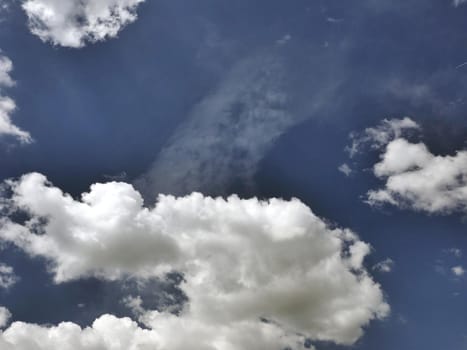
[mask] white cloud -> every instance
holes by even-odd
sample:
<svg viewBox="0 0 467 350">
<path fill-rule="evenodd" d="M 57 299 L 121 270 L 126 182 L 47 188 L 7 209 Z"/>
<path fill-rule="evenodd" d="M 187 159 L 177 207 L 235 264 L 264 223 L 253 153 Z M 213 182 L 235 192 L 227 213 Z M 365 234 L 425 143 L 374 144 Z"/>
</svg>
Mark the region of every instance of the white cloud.
<svg viewBox="0 0 467 350">
<path fill-rule="evenodd" d="M 378 263 L 373 266 L 373 270 L 379 271 L 382 272 L 387 273 L 391 272 L 394 267 L 394 262 L 392 259 L 388 258 Z"/>
<path fill-rule="evenodd" d="M 13 267 L 7 265 L 2 263 L 0 263 L 0 288 L 3 289 L 8 289 L 18 282 L 19 278 L 15 275 Z"/>
<path fill-rule="evenodd" d="M 351 133 L 350 137 L 351 141 L 351 145 L 345 148 L 351 158 L 361 152 L 362 148 L 369 146 L 374 149 L 380 149 L 396 138 L 403 136 L 405 132 L 412 130 L 416 130 L 420 129 L 420 126 L 410 118 L 406 117 L 402 119 L 384 119 L 379 126 L 372 128 L 366 128 L 363 133 Z"/>
<path fill-rule="evenodd" d="M 15 322 L 0 335 L 0 349 L 5 350 L 146 350 L 180 350 L 190 348 L 198 350 L 282 350 L 294 340 L 287 336 L 277 337 L 277 326 L 265 323 L 245 323 L 233 328 L 220 325 L 210 325 L 189 321 L 181 323 L 178 317 L 171 315 L 165 315 L 161 320 L 153 319 L 158 322 L 157 329 L 143 329 L 135 322 L 127 318 L 118 318 L 112 315 L 103 315 L 94 322 L 92 326 L 84 329 L 73 323 L 65 322 L 53 327 L 49 327 L 19 322 Z"/>
<path fill-rule="evenodd" d="M 88 276 L 114 279 L 126 276 L 140 277 L 161 276 L 166 272 L 177 271 L 183 274 L 184 280 L 180 286 L 188 301 L 180 316 L 149 311 L 141 319 L 153 329 L 151 336 L 159 339 L 160 348 L 166 350 L 187 348 L 228 350 L 253 349 L 282 349 L 287 345 L 299 348 L 295 343 L 302 341 L 305 336 L 313 340 L 325 340 L 343 344 L 352 344 L 362 335 L 364 327 L 373 319 L 384 317 L 389 311 L 381 290 L 365 270 L 362 262 L 371 249 L 349 230 L 330 228 L 297 199 L 287 201 L 276 199 L 261 201 L 254 199 L 243 200 L 233 195 L 226 199 L 205 197 L 198 192 L 184 197 L 160 196 L 154 208 L 144 208 L 141 195 L 128 184 L 113 182 L 93 185 L 78 201 L 48 183 L 43 175 L 35 173 L 23 176 L 19 181 L 8 181 L 13 194 L 4 200 L 7 210 L 21 209 L 28 212 L 32 219 L 23 224 L 14 223 L 5 217 L 0 224 L 0 238 L 16 245 L 33 256 L 42 256 L 48 260 L 57 283 Z M 74 328 L 74 334 L 88 334 L 93 332 Z"/>
<path fill-rule="evenodd" d="M 413 143 L 406 138 L 410 132 L 415 130 L 420 131 L 420 126 L 411 119 L 407 117 L 403 119 L 384 119 L 379 126 L 365 129 L 363 133 L 351 133 L 352 144 L 346 148 L 351 158 L 362 151 L 365 147 L 380 151 L 380 161 L 373 166 L 374 175 L 385 182 L 382 188 L 368 191 L 366 197 L 366 202 L 373 206 L 389 204 L 403 208 L 427 212 L 431 214 L 447 214 L 467 211 L 467 151 L 458 151 L 453 155 L 433 155 L 424 143 Z"/>
<path fill-rule="evenodd" d="M 6 326 L 8 322 L 11 317 L 11 314 L 9 310 L 4 307 L 1 307 L 0 305 L 0 328 L 2 328 Z M 0 344 L 1 346 L 1 342 L 0 340 Z"/>
<path fill-rule="evenodd" d="M 463 267 L 461 266 L 455 266 L 454 268 L 453 266 L 451 270 L 452 272 L 455 276 L 460 277 L 464 275 L 465 273 L 465 271 Z"/>
<path fill-rule="evenodd" d="M 342 163 L 338 168 L 338 170 L 348 177 L 349 176 L 351 175 L 353 171 L 347 163 Z"/>
<path fill-rule="evenodd" d="M 368 204 L 373 205 L 388 203 L 401 207 L 406 207 L 416 210 L 431 213 L 447 214 L 454 212 L 465 212 L 467 208 L 467 151 L 460 151 L 452 156 L 434 156 L 423 143 L 413 144 L 404 139 L 400 138 L 390 142 L 381 156 L 381 161 L 374 166 L 374 174 L 378 177 L 386 180 L 384 188 L 368 191 Z"/>
<path fill-rule="evenodd" d="M 10 59 L 4 56 L 0 55 L 0 136 L 8 135 L 18 139 L 22 143 L 31 143 L 32 139 L 29 133 L 20 129 L 11 122 L 11 114 L 16 110 L 16 103 L 9 97 L 4 95 L 3 89 L 14 85 L 14 82 L 11 77 L 10 74 L 13 68 L 13 65 Z"/>
<path fill-rule="evenodd" d="M 44 42 L 50 42 L 55 45 L 77 48 L 85 46 L 88 41 L 92 43 L 116 37 L 122 28 L 137 19 L 136 9 L 143 0 L 23 0 L 23 8 L 28 17 L 29 27 L 32 33 L 36 35 Z"/>
</svg>

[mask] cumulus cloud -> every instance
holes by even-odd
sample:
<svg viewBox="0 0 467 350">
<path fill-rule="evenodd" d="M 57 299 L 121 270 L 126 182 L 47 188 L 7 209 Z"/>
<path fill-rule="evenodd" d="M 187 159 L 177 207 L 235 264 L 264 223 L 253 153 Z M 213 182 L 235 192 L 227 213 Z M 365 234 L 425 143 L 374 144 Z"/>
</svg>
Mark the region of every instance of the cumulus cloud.
<svg viewBox="0 0 467 350">
<path fill-rule="evenodd" d="M 14 285 L 15 284 L 16 284 L 19 279 L 15 274 L 14 271 L 13 267 L 6 265 L 7 264 L 0 263 L 0 288 L 3 289 L 8 289 Z"/>
<path fill-rule="evenodd" d="M 290 338 L 286 336 L 276 338 L 277 326 L 267 323 L 246 323 L 234 328 L 212 325 L 201 324 L 189 321 L 180 323 L 177 317 L 165 315 L 158 325 L 157 329 L 144 329 L 138 326 L 137 323 L 128 318 L 118 318 L 112 315 L 103 315 L 94 322 L 92 326 L 84 329 L 73 323 L 65 322 L 53 327 L 48 327 L 18 322 L 14 323 L 0 335 L 0 347 L 4 350 L 138 350 L 146 349 L 159 350 L 179 350 L 189 348 L 204 350 L 259 350 L 284 349 L 289 343 Z"/>
<path fill-rule="evenodd" d="M 32 139 L 29 133 L 20 129 L 12 123 L 11 114 L 15 111 L 16 107 L 14 100 L 7 96 L 5 96 L 3 90 L 14 85 L 14 82 L 11 77 L 10 74 L 13 68 L 13 65 L 10 59 L 0 54 L 0 136 L 8 135 L 14 137 L 22 143 L 31 143 Z"/>
<path fill-rule="evenodd" d="M 206 197 L 196 192 L 184 197 L 160 196 L 154 207 L 144 207 L 141 195 L 130 184 L 113 182 L 93 185 L 78 201 L 49 183 L 43 175 L 34 173 L 7 182 L 12 195 L 4 200 L 4 210 L 11 213 L 19 210 L 28 214 L 29 219 L 18 223 L 6 217 L 1 220 L 0 236 L 3 241 L 14 244 L 32 256 L 43 256 L 50 264 L 50 269 L 57 283 L 88 276 L 113 279 L 131 276 L 142 278 L 157 276 L 163 278 L 165 273 L 177 271 L 185 278 L 179 287 L 188 300 L 178 316 L 166 311 L 147 311 L 140 318 L 152 330 L 148 333 L 143 332 L 129 321 L 106 316 L 95 322 L 114 321 L 116 330 L 123 323 L 131 329 L 131 339 L 157 339 L 151 346 L 165 350 L 186 348 L 227 350 L 301 348 L 305 339 L 331 341 L 341 344 L 353 344 L 363 333 L 362 328 L 372 320 L 386 316 L 389 310 L 379 285 L 373 281 L 363 265 L 364 258 L 370 251 L 370 247 L 349 230 L 329 227 L 299 200 L 271 199 L 267 201 L 252 199 L 245 200 L 232 196 L 226 199 Z M 19 345 L 24 339 L 18 340 L 13 336 L 29 325 L 14 325 L 3 334 L 7 342 Z M 97 332 L 66 325 L 61 327 L 81 339 Z M 57 334 L 56 329 L 32 328 L 37 330 L 39 339 L 49 339 L 46 334 Z M 142 313 L 137 297 L 126 300 L 129 306 Z M 59 346 L 49 342 L 49 349 Z"/>
<path fill-rule="evenodd" d="M 381 161 L 376 164 L 373 169 L 376 176 L 386 181 L 383 188 L 369 191 L 367 201 L 371 205 L 387 203 L 401 207 L 406 207 L 416 210 L 430 213 L 447 214 L 455 212 L 467 212 L 467 151 L 460 151 L 452 156 L 436 156 L 429 151 L 425 144 L 421 143 L 413 144 L 404 139 L 400 138 L 389 143 L 381 157 Z"/>
<path fill-rule="evenodd" d="M 368 128 L 361 134 L 351 134 L 352 144 L 346 148 L 351 158 L 362 151 L 366 147 L 378 150 L 380 154 L 380 161 L 373 166 L 373 172 L 375 176 L 384 181 L 382 188 L 368 191 L 365 202 L 373 206 L 389 204 L 403 208 L 408 208 L 433 214 L 446 214 L 467 211 L 467 151 L 459 151 L 452 155 L 436 155 L 430 152 L 427 146 L 423 142 L 413 143 L 407 139 L 407 135 L 414 130 L 421 130 L 420 126 L 409 118 L 385 120 L 376 128 Z"/>
<path fill-rule="evenodd" d="M 79 48 L 84 46 L 89 42 L 93 43 L 116 37 L 123 27 L 137 19 L 136 11 L 139 4 L 145 0 L 83 0 L 79 1 L 73 0 L 23 0 L 23 8 L 28 18 L 29 27 L 31 32 L 45 42 L 51 42 L 52 44 L 66 47 Z"/>
</svg>

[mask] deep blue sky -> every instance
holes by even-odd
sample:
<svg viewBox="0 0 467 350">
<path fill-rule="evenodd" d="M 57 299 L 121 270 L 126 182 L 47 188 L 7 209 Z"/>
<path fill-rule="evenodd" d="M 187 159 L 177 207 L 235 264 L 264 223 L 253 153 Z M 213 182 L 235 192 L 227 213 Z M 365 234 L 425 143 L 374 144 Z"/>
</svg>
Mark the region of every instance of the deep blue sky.
<svg viewBox="0 0 467 350">
<path fill-rule="evenodd" d="M 350 132 L 374 125 L 386 117 L 397 118 L 409 116 L 423 126 L 425 142 L 435 154 L 450 154 L 465 147 L 467 132 L 467 67 L 455 68 L 467 59 L 467 6 L 453 7 L 449 0 L 346 1 L 216 0 L 149 0 L 140 6 L 138 20 L 123 30 L 118 38 L 79 49 L 59 48 L 43 43 L 27 30 L 25 14 L 14 4 L 0 24 L 0 48 L 14 63 L 13 77 L 18 84 L 7 92 L 17 102 L 18 110 L 13 116 L 15 123 L 31 133 L 36 142 L 27 146 L 0 147 L 0 181 L 35 170 L 44 173 L 57 186 L 76 196 L 91 184 L 125 172 L 125 181 L 134 182 L 156 160 L 163 147 L 172 144 L 184 126 L 197 118 L 196 105 L 209 99 L 219 88 L 249 90 L 248 75 L 265 77 L 261 61 L 274 62 L 265 84 L 278 84 L 287 96 L 286 113 L 293 119 L 286 125 L 247 125 L 257 139 L 267 136 L 271 128 L 280 131 L 264 148 L 243 150 L 255 154 L 245 166 L 243 153 L 228 156 L 230 175 L 215 182 L 183 183 L 181 193 L 199 190 L 212 195 L 235 193 L 245 196 L 299 198 L 311 207 L 315 213 L 340 226 L 351 228 L 375 248 L 367 262 L 369 267 L 389 257 L 395 261 L 394 270 L 388 274 L 374 272 L 375 279 L 381 283 L 393 311 L 389 320 L 371 323 L 363 339 L 353 348 L 361 350 L 425 349 L 467 349 L 467 279 L 455 280 L 448 270 L 455 265 L 467 265 L 467 235 L 465 222 L 460 215 L 433 216 L 390 208 L 378 211 L 363 203 L 361 196 L 379 183 L 370 173 L 362 170 L 348 179 L 336 168 L 348 158 L 344 151 Z M 0 293 L 0 304 L 8 307 L 16 320 L 45 323 L 68 320 L 87 325 L 98 315 L 109 312 L 119 315 L 128 313 L 118 301 L 124 293 L 122 286 L 93 280 L 54 286 L 41 261 L 33 260 L 14 250 L 0 251 L 1 260 L 14 266 L 21 279 L 10 291 Z M 227 114 L 204 116 L 196 132 L 221 133 L 227 142 L 235 142 L 240 136 L 231 127 L 243 117 L 242 108 L 252 107 L 240 100 L 237 105 L 226 106 Z M 360 169 L 370 168 L 378 155 L 370 153 L 358 159 Z M 457 248 L 466 252 L 462 258 L 454 258 L 443 250 Z M 232 84 L 228 77 L 239 69 L 246 78 Z M 218 151 L 205 157 L 206 167 L 225 153 Z M 415 86 L 427 86 L 430 92 L 422 96 L 413 94 Z M 162 182 L 157 189 L 161 192 L 173 192 L 173 185 Z M 244 172 L 253 166 L 255 170 L 250 181 L 245 182 Z M 164 163 L 160 171 L 170 178 L 173 170 Z M 211 120 L 223 119 L 209 131 L 203 131 Z M 148 296 L 148 305 L 157 304 L 156 296 Z M 447 270 L 443 275 L 436 267 L 440 264 Z M 277 43 L 287 35 L 290 39 L 283 44 Z"/>
</svg>

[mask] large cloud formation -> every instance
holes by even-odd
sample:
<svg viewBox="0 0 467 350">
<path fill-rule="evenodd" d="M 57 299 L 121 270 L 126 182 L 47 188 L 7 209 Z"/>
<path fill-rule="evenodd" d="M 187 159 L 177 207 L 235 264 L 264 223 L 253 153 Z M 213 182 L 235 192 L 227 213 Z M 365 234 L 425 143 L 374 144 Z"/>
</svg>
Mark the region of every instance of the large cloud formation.
<svg viewBox="0 0 467 350">
<path fill-rule="evenodd" d="M 4 56 L 0 55 L 0 136 L 7 135 L 14 137 L 22 143 L 28 143 L 32 142 L 32 138 L 28 132 L 22 130 L 11 122 L 11 115 L 17 107 L 14 100 L 7 96 L 3 96 L 3 89 L 13 86 L 14 82 L 11 77 L 10 74 L 13 68 L 13 65 L 10 59 Z"/>
<path fill-rule="evenodd" d="M 461 150 L 452 155 L 434 155 L 423 142 L 412 143 L 403 135 L 409 130 L 420 130 L 420 126 L 409 118 L 386 120 L 378 127 L 366 129 L 362 135 L 353 138 L 352 145 L 348 150 L 351 156 L 361 149 L 363 144 L 369 144 L 380 151 L 380 161 L 373 166 L 373 172 L 375 176 L 385 181 L 382 188 L 367 192 L 367 203 L 374 205 L 389 204 L 403 208 L 408 208 L 433 214 L 446 214 L 467 211 L 467 151 Z"/>
<path fill-rule="evenodd" d="M 42 41 L 66 47 L 79 48 L 84 46 L 88 42 L 96 42 L 115 37 L 123 27 L 137 19 L 136 8 L 145 0 L 83 0 L 79 1 L 73 0 L 24 0 L 23 8 L 28 17 L 30 31 L 39 37 Z"/>
<path fill-rule="evenodd" d="M 371 248 L 349 230 L 329 227 L 299 200 L 272 199 L 265 201 L 254 199 L 243 200 L 234 195 L 226 199 L 205 197 L 197 192 L 184 197 L 160 196 L 154 207 L 144 207 L 141 195 L 130 184 L 113 182 L 93 185 L 78 201 L 50 184 L 43 175 L 34 172 L 7 184 L 11 193 L 3 202 L 3 212 L 23 211 L 30 217 L 23 222 L 14 222 L 6 216 L 0 221 L 0 238 L 17 246 L 32 256 L 44 257 L 50 264 L 50 269 L 57 283 L 88 276 L 113 279 L 129 276 L 140 278 L 155 277 L 163 278 L 166 273 L 176 271 L 183 274 L 184 280 L 180 286 L 188 301 L 178 317 L 165 310 L 143 312 L 141 319 L 151 330 L 143 331 L 130 321 L 107 315 L 98 319 L 92 328 L 81 330 L 76 325 L 66 324 L 51 328 L 14 323 L 2 337 L 16 349 L 63 349 L 64 344 L 77 344 L 73 349 L 135 349 L 146 348 L 141 344 L 150 344 L 151 348 L 169 350 L 187 348 L 225 350 L 303 348 L 306 339 L 330 341 L 341 344 L 353 344 L 363 333 L 362 328 L 375 318 L 382 318 L 390 312 L 379 285 L 375 283 L 364 268 L 363 261 Z M 113 335 L 112 328 L 126 330 Z M 31 339 L 40 339 L 35 346 L 30 345 Z M 37 337 L 29 336 L 37 331 Z"/>
</svg>

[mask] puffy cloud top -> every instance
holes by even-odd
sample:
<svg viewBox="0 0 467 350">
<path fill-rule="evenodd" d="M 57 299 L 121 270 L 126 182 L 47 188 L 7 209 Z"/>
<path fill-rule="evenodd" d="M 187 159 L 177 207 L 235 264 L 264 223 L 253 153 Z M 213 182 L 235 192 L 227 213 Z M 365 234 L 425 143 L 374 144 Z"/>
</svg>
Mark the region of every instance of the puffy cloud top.
<svg viewBox="0 0 467 350">
<path fill-rule="evenodd" d="M 372 128 L 368 128 L 362 133 L 349 135 L 353 143 L 346 148 L 351 157 L 362 151 L 363 146 L 378 150 L 380 154 L 380 161 L 373 166 L 373 172 L 375 176 L 385 181 L 382 188 L 368 191 L 366 202 L 372 206 L 386 204 L 430 213 L 445 214 L 467 211 L 467 150 L 457 151 L 454 155 L 434 155 L 423 142 L 415 143 L 408 140 L 407 134 L 412 130 L 420 131 L 421 127 L 414 120 L 407 118 L 383 120 L 381 124 Z"/>
<path fill-rule="evenodd" d="M 137 19 L 136 10 L 138 5 L 145 0 L 83 0 L 79 1 L 73 0 L 24 0 L 23 7 L 29 19 L 29 27 L 32 33 L 38 36 L 42 41 L 49 42 L 55 45 L 77 48 L 85 46 L 86 42 L 96 42 L 115 37 L 123 27 Z"/>
<path fill-rule="evenodd" d="M 402 207 L 406 207 L 430 213 L 446 214 L 458 211 L 465 212 L 467 208 L 467 151 L 460 151 L 452 156 L 434 156 L 423 143 L 413 144 L 404 139 L 396 139 L 388 144 L 385 151 L 381 156 L 381 161 L 374 166 L 374 172 L 377 177 L 387 179 L 383 189 L 368 191 L 368 203 L 374 204 L 388 203 Z"/>
<path fill-rule="evenodd" d="M 254 349 L 283 349 L 286 345 L 301 349 L 305 337 L 314 340 L 325 340 L 343 344 L 353 344 L 362 334 L 362 329 L 371 319 L 385 317 L 389 311 L 379 285 L 374 282 L 362 265 L 370 247 L 349 230 L 330 228 L 297 198 L 290 201 L 278 199 L 263 201 L 252 199 L 245 200 L 232 196 L 226 199 L 205 197 L 197 192 L 184 197 L 160 196 L 153 208 L 144 207 L 142 197 L 130 184 L 113 182 L 93 185 L 78 201 L 50 184 L 42 174 L 33 173 L 23 176 L 20 180 L 7 182 L 13 194 L 4 200 L 4 210 L 29 212 L 30 219 L 23 223 L 16 223 L 7 218 L 1 220 L 0 238 L 21 248 L 31 255 L 48 258 L 56 283 L 89 276 L 111 279 L 126 277 L 163 277 L 166 272 L 177 271 L 183 274 L 184 280 L 180 287 L 189 300 L 179 317 L 165 312 L 147 311 L 141 320 L 151 328 L 159 342 L 155 342 L 154 348 L 167 350 L 187 348 L 227 350 Z M 11 335 L 27 325 L 15 325 L 3 335 L 11 344 L 21 344 Z M 96 330 L 77 330 L 75 326 L 61 326 L 71 330 L 80 340 Z M 55 332 L 58 328 L 47 329 L 41 328 L 41 332 Z M 49 350 L 59 346 L 51 343 Z M 127 321 L 111 319 L 118 323 Z M 115 349 L 106 344 L 105 349 Z"/>
</svg>

